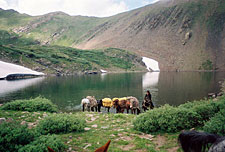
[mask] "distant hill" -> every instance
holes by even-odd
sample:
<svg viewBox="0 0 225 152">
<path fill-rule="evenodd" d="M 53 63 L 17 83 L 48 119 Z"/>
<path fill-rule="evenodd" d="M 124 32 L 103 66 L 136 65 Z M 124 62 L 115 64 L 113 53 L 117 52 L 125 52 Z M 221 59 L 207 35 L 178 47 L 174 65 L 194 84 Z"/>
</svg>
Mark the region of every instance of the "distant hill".
<svg viewBox="0 0 225 152">
<path fill-rule="evenodd" d="M 70 16 L 61 12 L 50 13 L 45 15 L 32 17 L 25 14 L 21 14 L 12 10 L 0 10 L 0 29 L 16 33 L 26 38 L 31 38 L 43 45 L 57 45 L 82 49 L 100 49 L 112 47 L 130 51 L 140 56 L 144 56 L 152 58 L 159 61 L 161 71 L 182 71 L 205 70 L 225 70 L 225 5 L 224 0 L 162 0 L 157 3 L 134 10 L 116 15 L 111 17 L 103 18 L 76 16 Z"/>
</svg>

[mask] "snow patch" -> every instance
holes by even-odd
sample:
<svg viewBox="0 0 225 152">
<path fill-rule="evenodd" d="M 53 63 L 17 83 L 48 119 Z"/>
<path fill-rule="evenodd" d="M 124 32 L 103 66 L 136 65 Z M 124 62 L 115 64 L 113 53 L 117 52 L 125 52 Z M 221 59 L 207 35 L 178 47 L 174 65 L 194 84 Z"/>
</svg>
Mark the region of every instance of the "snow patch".
<svg viewBox="0 0 225 152">
<path fill-rule="evenodd" d="M 102 69 L 100 69 L 100 72 L 103 73 L 107 73 L 107 71 Z"/>
<path fill-rule="evenodd" d="M 158 62 L 157 61 L 150 58 L 144 57 L 143 56 L 142 60 L 145 64 L 148 70 L 151 71 L 160 71 Z"/>
<path fill-rule="evenodd" d="M 4 78 L 11 74 L 28 74 L 39 75 L 37 76 L 41 75 L 44 75 L 44 73 L 35 71 L 25 67 L 18 65 L 14 64 L 1 61 L 0 62 L 0 78 Z"/>
</svg>

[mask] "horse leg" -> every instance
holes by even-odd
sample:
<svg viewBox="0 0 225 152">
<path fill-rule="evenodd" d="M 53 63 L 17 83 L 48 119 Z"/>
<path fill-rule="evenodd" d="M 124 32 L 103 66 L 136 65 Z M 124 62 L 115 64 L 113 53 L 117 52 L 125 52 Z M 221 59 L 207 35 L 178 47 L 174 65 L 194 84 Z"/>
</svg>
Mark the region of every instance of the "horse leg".
<svg viewBox="0 0 225 152">
<path fill-rule="evenodd" d="M 135 113 L 134 112 L 134 109 L 132 107 L 131 109 L 131 114 Z"/>
<path fill-rule="evenodd" d="M 141 109 L 137 108 L 137 115 L 139 115 L 141 111 L 139 110 Z"/>
<path fill-rule="evenodd" d="M 101 112 L 101 105 L 98 105 L 98 112 Z"/>
<path fill-rule="evenodd" d="M 83 113 L 85 109 L 85 104 L 81 105 L 83 106 Z"/>
<path fill-rule="evenodd" d="M 129 112 L 129 108 L 127 108 L 127 115 Z"/>
<path fill-rule="evenodd" d="M 96 113 L 98 110 L 97 105 L 95 108 Z"/>
<path fill-rule="evenodd" d="M 108 107 L 108 112 L 109 114 L 110 107 Z"/>
<path fill-rule="evenodd" d="M 133 113 L 135 116 L 136 112 L 136 109 L 133 109 Z"/>
</svg>

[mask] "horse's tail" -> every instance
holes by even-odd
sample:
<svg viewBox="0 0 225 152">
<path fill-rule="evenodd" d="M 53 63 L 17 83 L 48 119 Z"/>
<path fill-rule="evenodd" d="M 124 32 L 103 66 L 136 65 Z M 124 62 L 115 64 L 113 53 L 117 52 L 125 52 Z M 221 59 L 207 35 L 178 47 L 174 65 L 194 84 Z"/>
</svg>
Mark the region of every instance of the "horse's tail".
<svg viewBox="0 0 225 152">
<path fill-rule="evenodd" d="M 194 152 L 205 152 L 206 148 L 209 147 L 209 144 L 213 144 L 220 136 L 213 134 L 203 132 L 199 132 L 192 130 L 194 131 L 186 131 L 181 133 L 178 138 L 178 142 L 179 142 L 181 146 L 184 151 L 185 152 L 193 151 Z"/>
</svg>

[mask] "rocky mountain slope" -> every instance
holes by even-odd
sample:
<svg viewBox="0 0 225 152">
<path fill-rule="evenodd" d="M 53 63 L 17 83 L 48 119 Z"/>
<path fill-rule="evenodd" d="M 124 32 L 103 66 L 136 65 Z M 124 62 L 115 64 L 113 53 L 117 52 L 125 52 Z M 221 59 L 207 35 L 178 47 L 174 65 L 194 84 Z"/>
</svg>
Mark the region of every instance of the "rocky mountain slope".
<svg viewBox="0 0 225 152">
<path fill-rule="evenodd" d="M 27 37 L 37 40 L 40 44 L 68 46 L 83 49 L 99 49 L 111 47 L 127 50 L 139 55 L 149 57 L 159 61 L 161 71 L 182 71 L 205 70 L 225 70 L 225 5 L 224 0 L 162 0 L 157 3 L 150 5 L 131 11 L 105 18 L 86 17 L 78 16 L 72 16 L 59 12 L 52 13 L 41 16 L 32 17 L 24 14 L 20 14 L 12 10 L 0 10 L 0 28 L 4 30 L 11 31 L 19 34 L 20 36 Z"/>
</svg>

